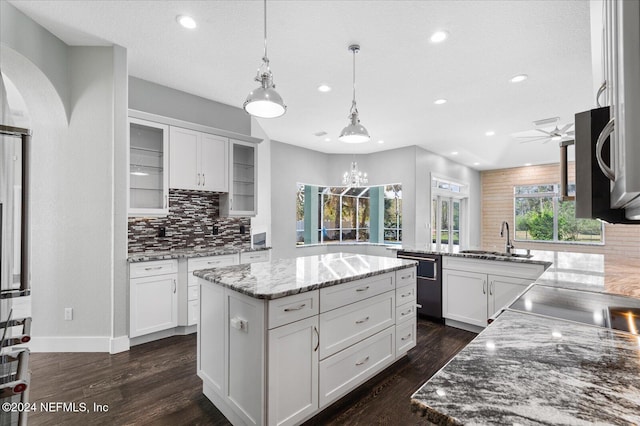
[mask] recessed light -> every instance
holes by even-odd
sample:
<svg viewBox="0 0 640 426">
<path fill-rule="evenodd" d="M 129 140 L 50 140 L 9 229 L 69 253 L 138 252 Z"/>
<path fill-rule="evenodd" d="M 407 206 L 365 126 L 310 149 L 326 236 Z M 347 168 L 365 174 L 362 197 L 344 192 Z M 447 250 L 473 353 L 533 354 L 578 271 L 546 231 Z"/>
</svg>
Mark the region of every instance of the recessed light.
<svg viewBox="0 0 640 426">
<path fill-rule="evenodd" d="M 524 166 L 530 166 L 533 164 L 531 163 L 525 163 Z"/>
<path fill-rule="evenodd" d="M 326 142 L 330 142 L 331 140 L 332 139 L 328 137 L 323 140 Z"/>
<path fill-rule="evenodd" d="M 192 17 L 185 15 L 178 15 L 176 19 L 179 24 L 185 28 L 190 29 L 194 29 L 198 26 L 197 25 L 195 21 Z"/>
<path fill-rule="evenodd" d="M 473 165 L 476 166 L 480 165 L 480 163 L 478 162 L 474 162 Z"/>
<path fill-rule="evenodd" d="M 493 131 L 488 131 L 484 134 L 487 136 L 494 136 L 495 134 L 495 132 Z"/>
<path fill-rule="evenodd" d="M 451 155 L 455 155 L 453 156 L 458 155 L 458 152 L 457 151 L 453 151 L 452 153 L 451 151 Z"/>
<path fill-rule="evenodd" d="M 521 82 L 527 79 L 529 77 L 525 74 L 521 74 L 513 77 L 509 80 L 510 82 L 515 83 Z"/>
<path fill-rule="evenodd" d="M 328 92 L 332 90 L 332 88 L 326 84 L 320 84 L 322 85 L 318 86 L 317 90 L 324 93 Z"/>
<path fill-rule="evenodd" d="M 379 140 L 378 143 L 380 144 L 384 144 L 384 140 Z"/>
<path fill-rule="evenodd" d="M 434 101 L 434 104 L 439 105 L 444 104 L 448 101 L 445 99 L 437 99 L 438 100 Z"/>
<path fill-rule="evenodd" d="M 448 32 L 444 31 L 437 31 L 431 35 L 430 40 L 433 43 L 438 43 L 442 42 L 448 38 Z"/>
</svg>

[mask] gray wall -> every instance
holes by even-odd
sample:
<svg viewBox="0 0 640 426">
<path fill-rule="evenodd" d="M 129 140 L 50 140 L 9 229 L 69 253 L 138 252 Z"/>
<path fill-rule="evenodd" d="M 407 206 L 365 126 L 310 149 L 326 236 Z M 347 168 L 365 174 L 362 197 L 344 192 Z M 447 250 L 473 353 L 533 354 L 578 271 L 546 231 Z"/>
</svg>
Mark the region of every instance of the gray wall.
<svg viewBox="0 0 640 426">
<path fill-rule="evenodd" d="M 120 47 L 69 47 L 6 2 L 2 2 L 2 57 L 2 69 L 15 84 L 23 97 L 32 123 L 31 226 L 31 268 L 33 337 L 30 347 L 35 350 L 58 351 L 108 350 L 112 338 L 126 333 L 126 266 L 122 243 L 126 237 L 126 191 L 123 185 L 126 180 L 126 131 L 126 52 Z M 64 321 L 65 307 L 74 308 L 73 321 Z"/>
<path fill-rule="evenodd" d="M 349 169 L 351 161 L 357 161 L 359 169 L 368 173 L 369 185 L 376 185 L 394 183 L 403 183 L 403 246 L 425 246 L 429 241 L 429 230 L 426 226 L 430 223 L 431 211 L 431 172 L 470 183 L 469 216 L 469 245 L 476 248 L 480 243 L 480 175 L 477 171 L 415 146 L 407 147 L 365 155 L 330 155 L 277 142 L 272 144 L 271 158 L 272 176 L 272 244 L 274 257 L 287 257 L 331 252 L 333 248 L 319 247 L 295 248 L 295 184 L 298 182 L 323 185 L 342 185 L 341 179 L 344 172 Z M 355 248 L 344 246 L 345 251 L 367 252 L 375 249 Z"/>
<path fill-rule="evenodd" d="M 129 77 L 129 108 L 168 117 L 226 130 L 246 135 L 251 135 L 251 118 L 244 110 L 216 102 L 134 77 Z"/>
</svg>

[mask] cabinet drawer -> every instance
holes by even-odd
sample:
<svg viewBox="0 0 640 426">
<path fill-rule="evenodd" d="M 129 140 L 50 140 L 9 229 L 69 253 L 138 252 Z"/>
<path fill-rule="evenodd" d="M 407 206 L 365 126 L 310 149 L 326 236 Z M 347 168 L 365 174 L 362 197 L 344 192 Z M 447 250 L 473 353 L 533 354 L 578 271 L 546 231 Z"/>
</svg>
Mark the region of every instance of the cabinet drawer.
<svg viewBox="0 0 640 426">
<path fill-rule="evenodd" d="M 197 285 L 197 278 L 192 273 L 193 271 L 198 270 L 235 265 L 239 264 L 239 259 L 238 254 L 232 254 L 228 255 L 222 255 L 205 257 L 188 259 L 187 267 L 188 271 L 188 286 Z"/>
<path fill-rule="evenodd" d="M 323 408 L 362 383 L 389 364 L 395 359 L 395 327 L 389 327 L 383 331 L 341 352 L 320 362 L 319 371 L 319 386 L 320 390 L 319 401 L 319 407 Z"/>
<path fill-rule="evenodd" d="M 416 321 L 409 321 L 396 326 L 396 358 L 401 356 L 405 354 L 408 350 L 416 346 Z"/>
<path fill-rule="evenodd" d="M 315 290 L 277 299 L 269 300 L 268 305 L 268 329 L 272 329 L 292 322 L 319 314 L 319 291 Z"/>
<path fill-rule="evenodd" d="M 360 341 L 386 328 L 395 323 L 395 292 L 391 291 L 351 305 L 320 314 L 320 358 L 323 359 Z"/>
<path fill-rule="evenodd" d="M 416 302 L 410 302 L 403 305 L 398 306 L 396 310 L 396 324 L 412 319 L 415 323 L 416 313 Z"/>
<path fill-rule="evenodd" d="M 269 261 L 270 259 L 270 250 L 260 250 L 262 251 L 244 252 L 240 252 L 240 264 L 244 264 Z"/>
<path fill-rule="evenodd" d="M 177 273 L 177 260 L 173 259 L 167 259 L 169 260 L 152 261 L 148 262 L 132 263 L 130 265 L 130 278 L 135 278 L 176 273 Z"/>
<path fill-rule="evenodd" d="M 396 305 L 398 306 L 416 300 L 416 286 L 415 284 L 412 286 L 407 286 L 400 288 L 396 289 Z"/>
<path fill-rule="evenodd" d="M 370 277 L 349 283 L 324 288 L 320 289 L 320 312 L 325 312 L 334 309 L 386 292 L 395 288 L 395 272 Z"/>
<path fill-rule="evenodd" d="M 404 286 L 415 285 L 416 283 L 416 269 L 414 266 L 413 268 L 409 268 L 401 270 L 395 272 L 396 274 L 396 289 Z"/>
<path fill-rule="evenodd" d="M 186 299 L 190 301 L 194 300 L 198 300 L 199 298 L 199 286 L 197 285 L 193 285 L 195 286 L 190 286 L 189 285 L 187 295 L 188 293 L 188 299 Z"/>
<path fill-rule="evenodd" d="M 188 302 L 188 312 L 187 325 L 189 326 L 194 325 L 198 323 L 199 313 L 199 300 L 192 300 Z"/>
</svg>

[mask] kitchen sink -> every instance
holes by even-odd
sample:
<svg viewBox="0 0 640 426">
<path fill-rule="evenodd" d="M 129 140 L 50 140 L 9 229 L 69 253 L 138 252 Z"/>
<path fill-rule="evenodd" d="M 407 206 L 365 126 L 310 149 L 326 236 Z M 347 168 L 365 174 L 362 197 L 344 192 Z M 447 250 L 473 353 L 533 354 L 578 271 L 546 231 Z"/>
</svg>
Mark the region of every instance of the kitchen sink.
<svg viewBox="0 0 640 426">
<path fill-rule="evenodd" d="M 471 254 L 487 256 L 505 257 L 520 258 L 530 258 L 534 256 L 530 254 L 511 253 L 480 250 L 463 250 L 459 253 L 466 254 Z"/>
</svg>

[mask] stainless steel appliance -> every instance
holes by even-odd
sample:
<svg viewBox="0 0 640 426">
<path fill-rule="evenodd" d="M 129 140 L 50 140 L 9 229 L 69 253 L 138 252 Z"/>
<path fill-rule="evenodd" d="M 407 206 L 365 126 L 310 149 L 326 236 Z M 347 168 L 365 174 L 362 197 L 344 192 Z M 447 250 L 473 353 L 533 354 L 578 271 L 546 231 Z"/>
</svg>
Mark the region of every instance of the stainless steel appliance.
<svg viewBox="0 0 640 426">
<path fill-rule="evenodd" d="M 443 322 L 442 311 L 442 257 L 441 255 L 407 251 L 398 251 L 397 256 L 399 258 L 418 261 L 417 274 L 417 302 L 420 306 L 417 311 L 419 315 L 438 322 Z"/>
<path fill-rule="evenodd" d="M 28 204 L 30 131 L 26 129 L 0 125 L 0 403 L 27 403 L 30 378 L 28 368 L 29 350 L 22 346 L 30 341 L 31 317 L 23 317 L 23 313 L 15 309 L 16 305 L 24 306 L 25 297 L 30 295 L 29 254 Z M 2 410 L 0 414 L 0 425 L 27 425 L 27 411 L 16 411 Z M 11 315 L 17 311 L 18 315 Z"/>
</svg>

